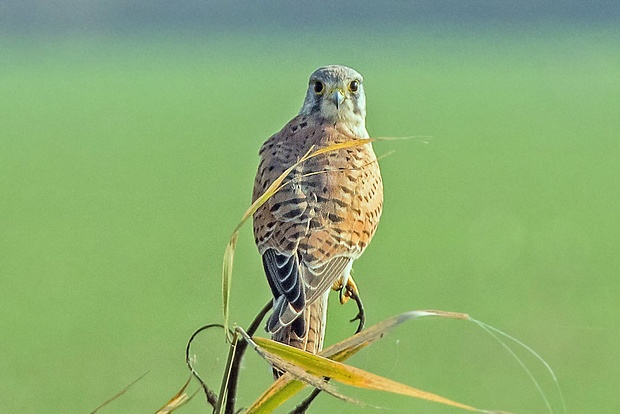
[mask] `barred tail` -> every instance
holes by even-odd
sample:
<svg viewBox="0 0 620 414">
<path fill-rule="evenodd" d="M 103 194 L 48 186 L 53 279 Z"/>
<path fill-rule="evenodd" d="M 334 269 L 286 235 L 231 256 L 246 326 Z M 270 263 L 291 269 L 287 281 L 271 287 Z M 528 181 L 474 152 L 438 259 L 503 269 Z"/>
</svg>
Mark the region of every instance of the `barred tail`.
<svg viewBox="0 0 620 414">
<path fill-rule="evenodd" d="M 304 335 L 298 336 L 294 331 L 293 327 L 295 322 L 281 329 L 272 335 L 272 339 L 278 342 L 316 354 L 322 350 L 326 324 L 327 310 L 329 290 L 305 308 L 299 318 L 303 317 L 305 326 Z M 277 378 L 282 374 L 274 369 L 274 376 Z"/>
</svg>

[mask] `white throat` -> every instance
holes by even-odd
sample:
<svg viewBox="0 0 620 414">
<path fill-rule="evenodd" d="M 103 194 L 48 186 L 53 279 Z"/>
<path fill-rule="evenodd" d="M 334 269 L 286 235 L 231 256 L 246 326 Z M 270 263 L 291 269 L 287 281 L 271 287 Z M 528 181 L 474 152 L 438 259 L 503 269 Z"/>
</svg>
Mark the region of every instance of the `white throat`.
<svg viewBox="0 0 620 414">
<path fill-rule="evenodd" d="M 338 110 L 333 103 L 328 101 L 322 101 L 320 109 L 319 116 L 330 122 L 333 122 L 343 127 L 356 137 L 363 138 L 368 138 L 369 136 L 365 126 L 365 110 L 357 112 L 354 110 L 352 101 L 350 99 L 346 99 L 342 104 Z"/>
</svg>

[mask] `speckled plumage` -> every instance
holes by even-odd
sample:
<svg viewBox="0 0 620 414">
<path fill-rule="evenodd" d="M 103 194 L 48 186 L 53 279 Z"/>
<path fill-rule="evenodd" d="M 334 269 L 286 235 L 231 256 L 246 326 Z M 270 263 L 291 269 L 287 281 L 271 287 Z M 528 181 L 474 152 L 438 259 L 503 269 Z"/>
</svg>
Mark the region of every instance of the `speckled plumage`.
<svg viewBox="0 0 620 414">
<path fill-rule="evenodd" d="M 362 254 L 375 232 L 382 211 L 383 191 L 379 165 L 370 143 L 364 145 L 328 152 L 303 162 L 288 175 L 285 186 L 268 200 L 254 215 L 254 235 L 274 298 L 274 310 L 266 326 L 275 340 L 315 353 L 321 350 L 324 336 L 328 294 L 332 286 L 345 286 L 349 280 L 352 262 Z M 365 127 L 365 99 L 361 75 L 353 70 L 342 66 L 328 66 L 317 70 L 311 75 L 307 94 L 300 114 L 264 143 L 259 153 L 261 159 L 254 186 L 253 200 L 259 197 L 274 180 L 312 148 L 316 149 L 345 141 L 369 137 Z M 323 85 L 322 93 L 317 93 L 317 81 Z"/>
</svg>

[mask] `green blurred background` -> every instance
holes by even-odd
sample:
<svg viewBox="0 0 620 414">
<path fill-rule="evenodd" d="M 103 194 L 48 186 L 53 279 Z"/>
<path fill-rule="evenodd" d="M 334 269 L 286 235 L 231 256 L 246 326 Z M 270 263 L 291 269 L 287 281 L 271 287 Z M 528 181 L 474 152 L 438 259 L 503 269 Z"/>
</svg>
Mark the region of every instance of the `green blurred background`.
<svg viewBox="0 0 620 414">
<path fill-rule="evenodd" d="M 295 115 L 302 102 L 308 75 L 319 66 L 336 63 L 352 66 L 364 74 L 368 103 L 368 128 L 372 136 L 421 136 L 413 140 L 380 142 L 374 147 L 379 155 L 396 151 L 381 162 L 385 186 L 385 210 L 377 236 L 354 268 L 371 324 L 403 311 L 426 308 L 466 312 L 525 341 L 554 367 L 570 413 L 618 412 L 620 383 L 619 276 L 620 264 L 620 7 L 614 2 L 519 3 L 455 2 L 317 3 L 301 5 L 207 2 L 25 2 L 3 5 L 0 29 L 0 390 L 3 412 L 89 412 L 148 370 L 144 379 L 100 412 L 152 413 L 177 391 L 188 376 L 183 351 L 190 333 L 201 324 L 221 321 L 220 271 L 224 245 L 249 203 L 259 145 Z M 411 322 L 353 358 L 354 365 L 468 404 L 518 413 L 547 413 L 532 381 L 502 347 L 472 323 L 436 319 Z M 248 225 L 240 234 L 233 284 L 232 320 L 246 326 L 270 295 Z M 391 412 L 456 413 L 462 410 L 396 396 L 341 388 L 346 394 Z M 197 366 L 214 386 L 225 355 L 222 335 L 208 334 L 196 341 Z M 244 366 L 240 404 L 247 406 L 271 381 L 270 369 L 251 353 Z M 327 343 L 335 342 L 353 331 L 354 306 L 331 303 Z M 542 385 L 556 413 L 562 405 L 550 378 L 535 359 L 520 353 Z M 310 412 L 382 412 L 321 396 Z M 201 395 L 178 412 L 209 412 Z"/>
</svg>

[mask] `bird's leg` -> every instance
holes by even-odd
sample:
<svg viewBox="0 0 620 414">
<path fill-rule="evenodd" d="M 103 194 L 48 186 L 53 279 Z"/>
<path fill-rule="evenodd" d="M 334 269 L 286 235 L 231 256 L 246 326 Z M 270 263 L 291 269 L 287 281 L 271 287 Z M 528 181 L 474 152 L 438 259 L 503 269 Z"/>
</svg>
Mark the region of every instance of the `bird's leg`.
<svg viewBox="0 0 620 414">
<path fill-rule="evenodd" d="M 341 304 L 345 304 L 349 299 L 353 299 L 356 303 L 358 307 L 358 314 L 350 321 L 352 322 L 358 320 L 359 324 L 356 333 L 358 333 L 364 328 L 365 320 L 365 310 L 359 292 L 357 285 L 351 276 L 349 276 L 345 286 L 343 283 L 341 279 L 340 279 L 333 284 L 332 289 L 339 292 L 339 299 Z"/>
<path fill-rule="evenodd" d="M 353 299 L 356 303 L 358 308 L 358 312 L 356 316 L 349 321 L 353 322 L 357 320 L 359 321 L 358 326 L 356 333 L 362 332 L 365 324 L 365 311 L 363 303 L 359 294 L 359 291 L 352 277 L 349 277 L 345 288 L 341 290 L 341 297 L 343 296 L 342 291 L 345 291 L 344 297 Z"/>
</svg>

